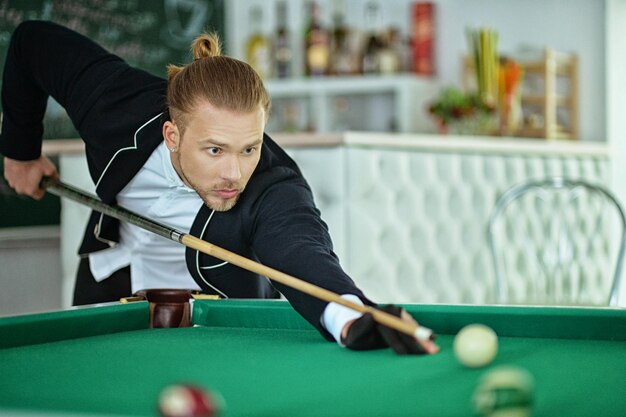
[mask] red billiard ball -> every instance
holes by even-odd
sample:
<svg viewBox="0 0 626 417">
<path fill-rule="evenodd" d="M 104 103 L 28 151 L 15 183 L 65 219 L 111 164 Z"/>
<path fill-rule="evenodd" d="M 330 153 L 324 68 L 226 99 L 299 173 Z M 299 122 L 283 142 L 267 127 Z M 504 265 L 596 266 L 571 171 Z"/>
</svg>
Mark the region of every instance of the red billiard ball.
<svg viewBox="0 0 626 417">
<path fill-rule="evenodd" d="M 197 386 L 188 384 L 178 384 L 165 387 L 160 393 L 158 401 L 158 407 L 160 414 L 164 417 L 214 417 L 219 414 L 221 407 L 221 401 L 220 397 L 205 390 Z"/>
</svg>

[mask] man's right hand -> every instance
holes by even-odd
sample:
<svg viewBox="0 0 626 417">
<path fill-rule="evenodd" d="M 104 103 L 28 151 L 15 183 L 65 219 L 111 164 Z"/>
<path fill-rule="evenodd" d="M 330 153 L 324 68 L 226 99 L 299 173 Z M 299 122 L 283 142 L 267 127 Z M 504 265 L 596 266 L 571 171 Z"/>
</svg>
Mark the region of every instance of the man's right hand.
<svg viewBox="0 0 626 417">
<path fill-rule="evenodd" d="M 15 190 L 19 194 L 29 196 L 37 200 L 42 199 L 46 191 L 40 185 L 42 178 L 46 176 L 54 178 L 58 178 L 58 172 L 56 166 L 46 157 L 43 155 L 36 160 L 28 161 L 22 161 L 11 159 L 7 157 L 4 158 L 4 176 L 9 186 Z"/>
</svg>

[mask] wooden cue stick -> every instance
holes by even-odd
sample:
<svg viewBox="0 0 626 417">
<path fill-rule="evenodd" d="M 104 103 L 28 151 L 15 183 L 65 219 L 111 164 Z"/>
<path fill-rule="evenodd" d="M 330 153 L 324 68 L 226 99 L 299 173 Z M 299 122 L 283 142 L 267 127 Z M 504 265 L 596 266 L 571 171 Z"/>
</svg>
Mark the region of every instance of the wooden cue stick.
<svg viewBox="0 0 626 417">
<path fill-rule="evenodd" d="M 388 327 L 421 340 L 432 340 L 433 334 L 431 330 L 425 327 L 406 322 L 393 315 L 369 306 L 362 306 L 345 299 L 335 293 L 264 265 L 212 244 L 196 237 L 165 226 L 121 207 L 106 204 L 97 197 L 57 180 L 46 177 L 42 179 L 41 185 L 53 194 L 70 199 L 116 219 L 127 222 L 178 243 L 263 276 L 324 301 L 336 303 L 365 314 L 371 314 L 375 321 Z"/>
</svg>

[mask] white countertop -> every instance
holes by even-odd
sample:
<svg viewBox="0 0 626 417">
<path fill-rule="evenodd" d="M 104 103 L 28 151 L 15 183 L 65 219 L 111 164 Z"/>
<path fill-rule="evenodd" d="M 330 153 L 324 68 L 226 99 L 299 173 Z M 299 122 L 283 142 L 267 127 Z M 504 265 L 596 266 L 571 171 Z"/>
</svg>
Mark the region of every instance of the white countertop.
<svg viewBox="0 0 626 417">
<path fill-rule="evenodd" d="M 478 136 L 445 135 L 429 134 L 399 134 L 368 132 L 346 132 L 342 138 L 342 143 L 351 146 L 385 148 L 397 148 L 412 149 L 424 151 L 451 153 L 486 153 L 508 155 L 573 155 L 600 156 L 609 157 L 612 148 L 604 142 L 586 142 L 566 140 L 552 140 L 525 138 L 487 136 L 482 137 Z"/>
</svg>

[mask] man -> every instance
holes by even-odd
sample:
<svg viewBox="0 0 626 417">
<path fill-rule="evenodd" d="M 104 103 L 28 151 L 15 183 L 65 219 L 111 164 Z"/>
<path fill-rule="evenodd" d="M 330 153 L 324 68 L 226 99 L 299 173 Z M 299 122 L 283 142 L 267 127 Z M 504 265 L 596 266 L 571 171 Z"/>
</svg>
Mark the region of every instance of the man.
<svg viewBox="0 0 626 417">
<path fill-rule="evenodd" d="M 185 67 L 168 67 L 168 81 L 132 67 L 79 34 L 49 22 L 25 22 L 13 34 L 4 69 L 2 104 L 4 110 L 0 151 L 4 155 L 5 179 L 19 193 L 41 199 L 44 192 L 39 186 L 42 176 L 58 176 L 55 166 L 41 153 L 42 119 L 49 94 L 64 107 L 86 145 L 87 162 L 98 195 L 104 202 L 121 206 L 339 294 L 355 302 L 372 304 L 341 268 L 307 184 L 293 160 L 263 132 L 270 108 L 270 98 L 257 74 L 247 64 L 221 55 L 217 37 L 203 34 L 191 45 L 195 60 Z M 189 288 L 233 298 L 277 298 L 281 292 L 296 310 L 326 337 L 356 350 L 391 346 L 399 353 L 435 353 L 438 347 L 430 341 L 419 341 L 377 325 L 370 318 L 333 303 L 329 304 L 283 285 L 269 283 L 267 279 L 98 213 L 92 213 L 81 247 L 74 301 L 75 305 L 114 300 L 145 288 Z M 408 321 L 413 319 L 392 305 L 388 310 Z"/>
</svg>

